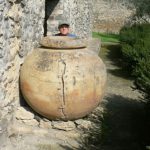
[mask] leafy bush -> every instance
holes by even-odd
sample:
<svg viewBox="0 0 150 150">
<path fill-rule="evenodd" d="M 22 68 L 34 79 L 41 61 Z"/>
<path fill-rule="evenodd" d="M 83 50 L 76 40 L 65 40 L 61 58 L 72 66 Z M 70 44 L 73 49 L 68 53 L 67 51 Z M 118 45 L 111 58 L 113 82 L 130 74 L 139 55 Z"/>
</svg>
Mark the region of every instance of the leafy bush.
<svg viewBox="0 0 150 150">
<path fill-rule="evenodd" d="M 136 8 L 136 16 L 139 17 L 144 17 L 142 16 L 146 15 L 150 16 L 150 4 L 149 0 L 132 0 L 131 2 L 133 3 Z"/>
<path fill-rule="evenodd" d="M 140 90 L 144 91 L 148 99 L 150 99 L 150 24 L 142 24 L 140 25 L 134 25 L 131 27 L 124 27 L 120 32 L 120 39 L 122 48 L 122 52 L 125 64 L 125 66 L 135 78 L 135 82 L 138 88 L 140 88 Z"/>
</svg>

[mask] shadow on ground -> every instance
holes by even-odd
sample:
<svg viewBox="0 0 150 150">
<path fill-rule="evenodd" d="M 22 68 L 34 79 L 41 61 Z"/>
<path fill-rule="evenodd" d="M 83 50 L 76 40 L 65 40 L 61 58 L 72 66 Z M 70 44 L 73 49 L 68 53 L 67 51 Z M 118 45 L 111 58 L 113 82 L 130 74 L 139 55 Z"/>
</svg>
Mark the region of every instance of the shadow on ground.
<svg viewBox="0 0 150 150">
<path fill-rule="evenodd" d="M 105 60 L 105 59 L 110 60 L 112 64 L 119 66 L 122 64 L 120 64 L 122 61 L 122 55 L 121 48 L 120 44 L 113 44 L 115 45 L 111 44 L 107 44 L 109 45 L 103 45 L 101 50 L 100 53 L 100 57 Z"/>
<path fill-rule="evenodd" d="M 83 139 L 83 144 L 82 142 L 81 150 L 94 150 L 92 149 L 99 150 L 144 150 L 145 144 L 144 146 L 144 141 L 145 117 L 144 105 L 142 102 L 117 95 L 110 95 L 106 97 L 105 96 L 105 100 L 103 104 L 105 109 L 107 113 L 104 112 L 103 117 L 102 119 L 99 113 L 98 120 L 92 120 L 94 123 L 93 127 L 88 131 L 85 131 L 86 135 Z"/>
<path fill-rule="evenodd" d="M 131 70 L 125 67 L 126 65 L 124 61 L 123 61 L 121 49 L 121 45 L 119 44 L 112 45 L 110 44 L 108 45 L 104 45 L 101 50 L 100 52 L 100 56 L 106 65 L 107 66 L 114 66 L 112 67 L 107 67 L 107 72 L 115 76 L 120 77 L 126 79 L 132 79 L 131 75 L 130 77 L 129 74 L 129 70 Z"/>
<path fill-rule="evenodd" d="M 82 136 L 82 143 L 80 143 L 81 147 L 77 150 L 145 150 L 146 145 L 144 140 L 145 140 L 146 129 L 145 126 L 146 122 L 144 104 L 140 101 L 134 100 L 127 97 L 123 97 L 119 95 L 110 95 L 106 97 L 102 104 L 105 109 L 103 115 L 98 110 L 93 113 L 98 117 L 93 118 L 89 115 L 88 119 L 92 122 L 93 122 L 93 126 L 88 130 L 85 130 Z M 71 148 L 67 146 L 60 146 L 66 150 L 70 150 Z M 78 148 L 73 148 L 76 149 Z"/>
</svg>

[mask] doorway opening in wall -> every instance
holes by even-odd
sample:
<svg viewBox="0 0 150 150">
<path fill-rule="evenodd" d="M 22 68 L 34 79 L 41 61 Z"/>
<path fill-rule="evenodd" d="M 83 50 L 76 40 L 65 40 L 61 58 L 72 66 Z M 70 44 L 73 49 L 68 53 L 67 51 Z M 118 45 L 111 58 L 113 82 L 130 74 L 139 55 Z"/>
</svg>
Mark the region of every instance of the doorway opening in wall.
<svg viewBox="0 0 150 150">
<path fill-rule="evenodd" d="M 50 19 L 51 21 L 54 20 L 56 19 L 52 16 L 51 15 L 53 11 L 57 4 L 58 4 L 59 0 L 45 0 L 45 13 L 44 28 L 44 36 L 47 36 L 48 26 L 47 27 L 47 23 Z"/>
</svg>

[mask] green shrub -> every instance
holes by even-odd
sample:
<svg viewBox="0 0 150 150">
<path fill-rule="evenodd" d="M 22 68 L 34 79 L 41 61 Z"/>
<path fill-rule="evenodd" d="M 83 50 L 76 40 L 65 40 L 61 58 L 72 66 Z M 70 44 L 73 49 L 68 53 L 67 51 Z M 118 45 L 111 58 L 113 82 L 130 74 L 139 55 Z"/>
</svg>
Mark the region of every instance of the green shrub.
<svg viewBox="0 0 150 150">
<path fill-rule="evenodd" d="M 131 74 L 131 75 L 135 77 L 135 82 L 138 88 L 139 88 L 146 93 L 144 94 L 150 99 L 150 57 L 150 24 L 143 24 L 139 25 L 134 25 L 131 27 L 124 27 L 120 32 L 120 42 L 121 42 L 123 58 L 125 63 L 125 66 Z"/>
</svg>

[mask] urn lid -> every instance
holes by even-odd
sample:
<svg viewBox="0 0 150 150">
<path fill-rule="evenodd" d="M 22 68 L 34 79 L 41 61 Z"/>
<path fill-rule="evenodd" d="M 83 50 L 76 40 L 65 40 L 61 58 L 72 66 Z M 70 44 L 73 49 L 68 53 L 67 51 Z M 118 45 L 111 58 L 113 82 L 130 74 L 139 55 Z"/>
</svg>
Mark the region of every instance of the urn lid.
<svg viewBox="0 0 150 150">
<path fill-rule="evenodd" d="M 84 39 L 76 38 L 69 37 L 65 36 L 45 36 L 47 37 L 43 37 L 40 42 L 41 46 L 52 48 L 65 49 L 73 49 L 80 48 L 84 48 L 86 47 L 86 43 Z"/>
</svg>

